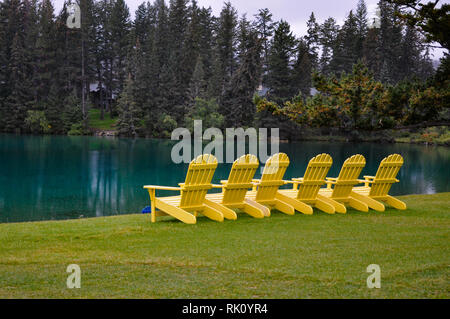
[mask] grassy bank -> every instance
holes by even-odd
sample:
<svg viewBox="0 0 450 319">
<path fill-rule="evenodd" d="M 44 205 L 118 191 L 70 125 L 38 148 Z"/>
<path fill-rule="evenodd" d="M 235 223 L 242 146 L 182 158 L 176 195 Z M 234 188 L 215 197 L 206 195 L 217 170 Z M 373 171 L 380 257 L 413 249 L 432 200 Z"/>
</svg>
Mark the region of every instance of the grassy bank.
<svg viewBox="0 0 450 319">
<path fill-rule="evenodd" d="M 117 128 L 116 127 L 117 118 L 111 118 L 110 113 L 105 111 L 103 121 L 101 118 L 101 110 L 99 109 L 90 109 L 89 112 L 89 127 L 94 130 L 107 131 L 113 131 Z"/>
<path fill-rule="evenodd" d="M 416 132 L 402 131 L 398 132 L 396 135 L 395 141 L 401 143 L 406 143 L 429 144 L 450 146 L 450 130 L 448 126 L 441 126 L 439 127 L 432 127 L 420 129 Z"/>
<path fill-rule="evenodd" d="M 408 129 L 393 129 L 374 131 L 363 131 L 343 132 L 338 129 L 328 128 L 319 129 L 315 128 L 309 128 L 305 127 L 289 136 L 284 136 L 282 139 L 335 142 L 346 142 L 350 140 L 364 142 L 401 143 L 428 144 L 446 146 L 450 146 L 450 130 L 449 126 L 431 126 L 433 127 Z M 117 135 L 117 118 L 111 118 L 110 113 L 105 112 L 103 121 L 100 119 L 101 111 L 98 109 L 89 109 L 89 128 L 94 132 L 102 132 L 106 131 L 111 133 L 110 135 Z"/>
<path fill-rule="evenodd" d="M 0 298 L 124 298 L 352 298 L 450 298 L 449 269 L 450 258 L 449 243 L 450 216 L 448 211 L 450 192 L 433 195 L 416 195 L 401 197 L 409 206 L 407 211 L 388 210 L 383 213 L 362 213 L 351 210 L 345 215 L 328 215 L 316 211 L 312 216 L 297 215 L 288 216 L 275 212 L 269 219 L 257 220 L 241 215 L 238 220 L 218 223 L 200 217 L 198 225 L 186 225 L 169 218 L 155 224 L 149 222 L 149 215 L 130 215 L 89 219 L 9 224 L 0 224 Z M 81 289 L 66 289 L 66 266 L 73 263 L 80 265 L 82 273 Z M 366 283 L 367 276 L 366 269 L 369 264 L 378 264 L 381 268 L 381 289 L 368 289 Z"/>
<path fill-rule="evenodd" d="M 361 131 L 343 132 L 336 129 L 330 129 L 326 128 L 322 129 L 316 129 L 306 128 L 302 130 L 301 134 L 292 136 L 293 139 L 313 141 L 342 142 L 352 141 L 367 142 L 396 143 L 401 143 L 424 144 L 431 145 L 450 146 L 450 128 L 447 126 L 432 126 L 434 127 L 407 129 L 393 129 L 374 131 Z"/>
</svg>

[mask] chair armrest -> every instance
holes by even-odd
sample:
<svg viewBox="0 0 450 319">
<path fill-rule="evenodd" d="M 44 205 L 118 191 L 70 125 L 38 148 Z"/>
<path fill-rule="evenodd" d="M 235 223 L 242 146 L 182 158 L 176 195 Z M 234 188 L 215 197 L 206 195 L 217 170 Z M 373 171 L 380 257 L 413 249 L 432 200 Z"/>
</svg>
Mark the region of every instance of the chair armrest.
<svg viewBox="0 0 450 319">
<path fill-rule="evenodd" d="M 172 187 L 164 186 L 150 185 L 146 185 L 142 188 L 147 189 L 163 190 L 176 191 L 180 191 L 181 189 L 181 187 Z"/>
<path fill-rule="evenodd" d="M 365 188 L 366 187 L 370 187 L 370 184 L 374 182 L 375 178 L 375 176 L 364 175 L 364 180 L 357 180 L 363 183 L 364 183 Z"/>
<path fill-rule="evenodd" d="M 331 187 L 332 185 L 337 183 L 337 179 L 339 178 L 330 177 L 326 177 L 325 183 L 327 184 L 327 189 L 331 189 L 333 187 Z"/>
<path fill-rule="evenodd" d="M 297 190 L 298 189 L 298 185 L 303 181 L 300 181 L 300 179 L 293 178 L 292 180 L 288 181 L 282 181 L 286 184 L 292 184 L 292 188 L 293 190 Z"/>
<path fill-rule="evenodd" d="M 212 187 L 215 188 L 223 188 L 224 186 L 225 185 L 213 184 L 212 183 Z"/>
<path fill-rule="evenodd" d="M 261 180 L 259 179 L 252 179 L 251 183 L 253 184 L 252 191 L 256 191 L 257 190 L 257 186 L 258 186 Z"/>
<path fill-rule="evenodd" d="M 175 191 L 180 191 L 181 193 L 181 187 L 171 187 L 165 186 L 149 185 L 145 185 L 143 188 L 148 190 L 149 192 L 150 198 L 152 202 L 152 204 L 156 197 L 156 190 L 160 190 Z"/>
</svg>

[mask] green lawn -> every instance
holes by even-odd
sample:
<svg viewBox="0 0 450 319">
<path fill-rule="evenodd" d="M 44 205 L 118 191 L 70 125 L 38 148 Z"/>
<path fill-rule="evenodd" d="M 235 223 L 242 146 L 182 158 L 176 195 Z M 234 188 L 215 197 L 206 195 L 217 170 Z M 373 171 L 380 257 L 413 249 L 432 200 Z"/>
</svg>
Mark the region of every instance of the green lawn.
<svg viewBox="0 0 450 319">
<path fill-rule="evenodd" d="M 449 209 L 450 193 L 433 195 L 417 195 L 401 197 L 410 206 L 407 211 L 388 210 L 383 213 L 362 213 L 351 210 L 345 215 L 328 215 L 318 212 L 311 216 L 300 215 L 288 216 L 274 212 L 271 217 L 260 221 L 240 214 L 238 221 L 214 222 L 200 217 L 196 225 L 186 225 L 169 218 L 161 218 L 161 222 L 150 224 L 148 215 L 130 215 L 89 219 L 9 224 L 0 224 L 0 298 L 205 298 L 450 298 L 449 266 L 450 262 L 449 239 L 450 221 Z M 73 263 L 79 264 L 82 272 L 81 289 L 66 289 L 66 266 Z M 369 264 L 378 264 L 381 268 L 381 289 L 368 289 L 366 283 L 367 276 L 366 269 Z"/>
<path fill-rule="evenodd" d="M 89 127 L 92 128 L 100 130 L 115 130 L 115 125 L 117 121 L 117 119 L 115 118 L 111 118 L 109 113 L 105 111 L 104 118 L 104 120 L 101 120 L 100 117 L 101 113 L 100 109 L 90 109 L 89 112 Z"/>
</svg>

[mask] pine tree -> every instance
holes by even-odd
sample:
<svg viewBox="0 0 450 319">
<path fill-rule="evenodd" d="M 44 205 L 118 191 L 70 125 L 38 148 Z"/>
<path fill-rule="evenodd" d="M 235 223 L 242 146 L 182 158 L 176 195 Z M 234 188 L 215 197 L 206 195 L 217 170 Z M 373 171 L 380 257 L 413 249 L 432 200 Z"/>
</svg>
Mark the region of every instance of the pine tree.
<svg viewBox="0 0 450 319">
<path fill-rule="evenodd" d="M 213 36 L 214 26 L 211 7 L 207 9 L 203 8 L 199 10 L 199 29 L 201 30 L 201 34 L 199 44 L 200 56 L 201 54 L 206 79 L 211 79 L 213 72 L 213 68 L 214 44 L 214 34 Z M 210 85 L 208 82 L 208 88 Z M 211 95 L 208 96 L 211 97 Z"/>
<path fill-rule="evenodd" d="M 48 95 L 45 102 L 45 112 L 44 110 L 45 117 L 48 122 L 50 131 L 55 134 L 61 134 L 66 133 L 65 129 L 65 124 L 61 115 L 64 113 L 63 95 L 61 93 L 61 89 L 57 81 L 52 81 L 50 86 Z"/>
<path fill-rule="evenodd" d="M 338 74 L 342 72 L 351 73 L 353 66 L 353 64 L 357 62 L 358 30 L 357 21 L 352 11 L 350 11 L 338 35 L 336 43 L 334 50 L 333 59 L 331 64 L 331 68 L 334 73 Z"/>
<path fill-rule="evenodd" d="M 355 14 L 357 29 L 356 51 L 356 55 L 357 59 L 363 59 L 363 49 L 365 40 L 367 36 L 368 28 L 367 8 L 366 4 L 364 0 L 359 0 Z"/>
<path fill-rule="evenodd" d="M 9 68 L 10 72 L 9 79 L 9 85 L 10 93 L 5 101 L 5 125 L 4 130 L 7 132 L 19 132 L 23 131 L 26 112 L 31 107 L 30 103 L 32 98 L 29 93 L 29 89 L 31 86 L 26 71 L 26 66 L 24 54 L 24 43 L 23 34 L 17 33 L 14 38 L 11 50 L 11 56 Z"/>
<path fill-rule="evenodd" d="M 246 127 L 253 124 L 256 109 L 253 103 L 253 97 L 260 80 L 262 66 L 261 61 L 262 42 L 255 30 L 251 29 L 250 25 L 244 16 L 240 23 L 239 42 L 239 67 L 233 75 L 230 85 L 225 94 L 223 105 L 226 123 L 227 127 Z"/>
<path fill-rule="evenodd" d="M 32 36 L 35 34 L 36 13 L 32 3 L 26 0 L 22 1 L 13 0 L 0 3 L 0 41 L 1 45 L 0 52 L 0 131 L 15 132 L 24 132 L 25 128 L 24 120 L 28 109 L 31 107 L 34 96 L 33 84 L 31 80 L 33 76 L 33 65 L 34 41 Z"/>
<path fill-rule="evenodd" d="M 83 121 L 83 116 L 82 112 L 81 101 L 77 94 L 77 90 L 74 88 L 70 94 L 65 98 L 63 102 L 64 106 L 64 113 L 62 114 L 62 118 L 65 132 L 68 132 L 73 129 L 79 129 L 83 127 L 82 123 Z"/>
<path fill-rule="evenodd" d="M 185 51 L 184 52 L 185 45 L 186 33 L 188 28 L 189 18 L 189 11 L 187 5 L 187 0 L 170 0 L 169 19 L 169 49 L 168 53 L 170 58 L 168 67 L 171 76 L 170 91 L 169 95 L 166 98 L 170 101 L 169 104 L 171 106 L 170 115 L 174 116 L 178 122 L 185 116 L 184 104 L 189 83 L 190 75 L 186 68 L 184 57 Z"/>
<path fill-rule="evenodd" d="M 57 49 L 53 38 L 56 31 L 54 20 L 54 10 L 50 0 L 43 0 L 39 7 L 39 20 L 38 25 L 39 31 L 39 35 L 36 42 L 37 58 L 35 80 L 37 93 L 38 102 L 44 101 L 45 106 L 45 97 L 48 96 L 54 77 L 56 68 L 56 55 Z"/>
<path fill-rule="evenodd" d="M 195 69 L 192 76 L 190 83 L 189 90 L 189 94 L 190 104 L 192 105 L 196 98 L 205 98 L 206 91 L 207 87 L 207 82 L 206 84 L 205 76 L 203 60 L 201 56 L 198 56 L 197 61 L 195 65 Z"/>
<path fill-rule="evenodd" d="M 292 76 L 292 82 L 294 85 L 297 92 L 293 92 L 296 94 L 300 92 L 303 97 L 308 97 L 312 86 L 311 81 L 311 75 L 313 67 L 310 58 L 309 49 L 305 39 L 300 39 L 297 49 L 297 57 L 295 63 L 293 67 Z"/>
<path fill-rule="evenodd" d="M 419 72 L 421 60 L 421 51 L 419 45 L 421 44 L 417 33 L 415 29 L 411 26 L 407 26 L 401 45 L 401 56 L 399 60 L 400 64 L 398 69 L 400 73 L 397 78 L 400 80 L 410 77 L 419 75 Z"/>
<path fill-rule="evenodd" d="M 399 67 L 399 59 L 401 55 L 402 31 L 402 27 L 399 23 L 399 18 L 395 16 L 396 7 L 384 1 L 380 1 L 378 5 L 380 10 L 380 28 L 379 37 L 380 59 L 381 69 L 378 78 L 387 83 L 396 83 L 399 79 L 400 74 Z"/>
<path fill-rule="evenodd" d="M 379 28 L 373 27 L 368 30 L 367 36 L 363 44 L 363 60 L 366 65 L 371 72 L 378 78 L 379 73 L 380 75 L 381 65 L 382 61 L 381 60 L 379 44 Z"/>
<path fill-rule="evenodd" d="M 139 42 L 141 45 L 146 43 L 148 37 L 152 26 L 151 12 L 153 8 L 149 2 L 143 3 L 139 5 L 135 13 L 135 18 L 133 22 L 133 43 Z"/>
<path fill-rule="evenodd" d="M 337 24 L 335 19 L 330 17 L 324 21 L 324 23 L 320 26 L 319 41 L 322 46 L 322 52 L 319 63 L 319 69 L 322 73 L 327 74 L 330 72 L 330 63 L 332 59 L 333 55 L 333 49 L 336 45 L 337 36 L 339 31 L 339 27 Z"/>
<path fill-rule="evenodd" d="M 180 76 L 180 81 L 183 87 L 183 94 L 187 91 L 197 63 L 200 55 L 201 49 L 200 45 L 202 37 L 202 33 L 200 21 L 200 10 L 197 5 L 197 1 L 193 0 L 191 5 L 188 9 L 188 24 L 186 28 L 185 37 L 183 40 L 183 46 L 181 55 Z"/>
<path fill-rule="evenodd" d="M 257 30 L 262 41 L 263 48 L 262 53 L 262 73 L 263 75 L 262 80 L 262 84 L 265 84 L 267 80 L 267 74 L 269 66 L 270 41 L 274 31 L 275 25 L 272 19 L 272 13 L 270 13 L 269 9 L 265 8 L 259 10 L 257 15 L 255 15 L 256 19 L 255 24 Z"/>
<path fill-rule="evenodd" d="M 130 37 L 131 25 L 129 9 L 124 0 L 116 0 L 112 6 L 110 20 L 108 24 L 112 48 L 112 73 L 113 79 L 112 88 L 114 92 L 121 92 L 123 86 L 125 81 L 126 67 L 126 58 L 128 54 L 130 46 Z"/>
<path fill-rule="evenodd" d="M 225 91 L 236 68 L 236 53 L 237 31 L 237 12 L 232 6 L 230 2 L 226 2 L 220 14 L 217 27 L 217 67 L 216 72 L 219 72 L 218 80 L 219 80 L 218 86 L 220 90 L 219 94 L 222 96 Z"/>
<path fill-rule="evenodd" d="M 81 78 L 82 112 L 84 129 L 87 129 L 88 125 L 88 109 L 90 85 L 94 77 L 94 57 L 92 54 L 92 46 L 94 45 L 93 36 L 95 35 L 94 10 L 94 5 L 93 0 L 85 0 L 80 3 L 81 17 Z"/>
<path fill-rule="evenodd" d="M 93 31 L 91 35 L 91 40 L 92 44 L 90 52 L 93 57 L 93 71 L 95 74 L 94 78 L 97 83 L 99 96 L 99 100 L 98 103 L 100 107 L 100 119 L 103 120 L 107 105 L 108 100 L 106 95 L 107 85 L 106 71 L 107 67 L 107 50 L 106 23 L 106 10 L 103 6 L 104 2 L 94 2 L 93 13 Z M 110 111 L 111 107 L 109 107 Z"/>
<path fill-rule="evenodd" d="M 312 12 L 309 19 L 307 23 L 307 34 L 304 38 L 307 45 L 309 49 L 309 55 L 310 55 L 309 59 L 311 64 L 313 68 L 317 68 L 318 64 L 319 49 L 320 27 L 316 20 L 314 13 Z"/>
<path fill-rule="evenodd" d="M 120 135 L 125 136 L 136 137 L 138 134 L 140 120 L 139 116 L 140 110 L 138 109 L 134 100 L 133 92 L 134 82 L 130 75 L 126 81 L 122 92 L 118 100 L 118 109 L 119 115 L 118 124 L 117 124 Z"/>
<path fill-rule="evenodd" d="M 281 20 L 275 32 L 271 47 L 271 53 L 269 59 L 269 71 L 268 82 L 270 90 L 270 98 L 280 104 L 293 96 L 294 89 L 290 80 L 290 76 L 292 67 L 291 62 L 295 52 L 296 40 L 290 29 L 290 25 L 285 21 Z"/>
</svg>

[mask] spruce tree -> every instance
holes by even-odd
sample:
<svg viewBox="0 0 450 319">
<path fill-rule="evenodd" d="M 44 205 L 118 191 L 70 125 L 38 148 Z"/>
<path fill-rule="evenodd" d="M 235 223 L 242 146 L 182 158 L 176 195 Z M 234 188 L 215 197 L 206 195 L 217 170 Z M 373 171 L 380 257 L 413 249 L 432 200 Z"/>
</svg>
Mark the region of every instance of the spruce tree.
<svg viewBox="0 0 450 319">
<path fill-rule="evenodd" d="M 269 69 L 268 82 L 270 90 L 270 98 L 278 103 L 282 103 L 293 96 L 294 89 L 290 78 L 292 68 L 291 61 L 295 53 L 296 44 L 296 40 L 290 28 L 290 25 L 285 21 L 281 20 L 276 30 L 275 31 L 271 46 L 271 53 L 269 59 Z"/>
<path fill-rule="evenodd" d="M 26 70 L 26 66 L 24 54 L 24 43 L 23 34 L 16 33 L 13 42 L 11 50 L 11 57 L 9 67 L 10 72 L 9 79 L 9 90 L 10 92 L 4 103 L 5 111 L 5 125 L 4 130 L 7 132 L 23 132 L 24 126 L 24 122 L 27 110 L 30 108 L 31 97 L 29 93 L 29 88 L 31 87 Z"/>
<path fill-rule="evenodd" d="M 126 71 L 126 58 L 128 54 L 130 45 L 130 37 L 131 25 L 129 9 L 124 0 L 116 0 L 112 8 L 109 25 L 109 31 L 111 34 L 112 44 L 113 62 L 112 60 L 114 78 L 113 87 L 116 92 L 121 92 L 124 83 Z"/>
<path fill-rule="evenodd" d="M 118 100 L 118 108 L 119 116 L 117 125 L 119 134 L 123 136 L 136 137 L 138 134 L 139 125 L 140 121 L 139 116 L 140 111 L 137 107 L 134 98 L 133 94 L 134 82 L 129 75 L 125 83 L 124 88 Z"/>
<path fill-rule="evenodd" d="M 328 74 L 330 71 L 330 65 L 333 55 L 333 49 L 336 45 L 337 36 L 339 31 L 339 27 L 336 22 L 334 18 L 330 17 L 324 21 L 324 23 L 320 26 L 319 41 L 322 47 L 322 52 L 319 63 L 318 69 L 323 73 Z"/>
<path fill-rule="evenodd" d="M 379 42 L 379 28 L 373 27 L 368 29 L 367 36 L 363 44 L 363 60 L 366 65 L 371 72 L 378 78 L 379 73 L 380 75 L 381 65 L 382 61 L 381 60 Z"/>
<path fill-rule="evenodd" d="M 219 94 L 222 95 L 225 91 L 236 68 L 236 53 L 237 31 L 237 12 L 230 2 L 226 2 L 220 14 L 217 27 L 217 67 L 216 71 L 219 72 L 219 81 L 218 86 L 220 90 Z"/>
<path fill-rule="evenodd" d="M 189 91 L 189 101 L 192 106 L 196 98 L 205 98 L 207 83 L 205 79 L 205 76 L 203 60 L 201 56 L 198 56 L 194 71 L 190 82 Z"/>
<path fill-rule="evenodd" d="M 259 10 L 257 15 L 255 15 L 256 19 L 255 24 L 257 30 L 262 41 L 263 50 L 262 51 L 262 75 L 263 73 L 262 81 L 264 85 L 267 80 L 267 74 L 269 66 L 270 41 L 274 31 L 275 25 L 272 19 L 272 13 L 270 13 L 269 9 L 265 8 Z"/>
<path fill-rule="evenodd" d="M 359 0 L 355 14 L 356 23 L 357 27 L 357 36 L 356 43 L 355 52 L 357 59 L 363 59 L 363 49 L 365 40 L 367 36 L 368 28 L 367 6 L 364 0 Z"/>
<path fill-rule="evenodd" d="M 340 30 L 335 44 L 333 58 L 331 68 L 334 73 L 339 74 L 343 72 L 350 73 L 353 67 L 353 64 L 357 62 L 358 30 L 357 21 L 352 11 L 351 10 L 344 23 L 344 24 Z"/>
<path fill-rule="evenodd" d="M 292 82 L 296 91 L 294 94 L 301 93 L 304 98 L 308 97 L 312 86 L 311 81 L 311 75 L 313 66 L 310 59 L 310 54 L 309 49 L 307 43 L 303 38 L 299 42 L 297 49 L 297 55 L 295 63 L 293 67 L 292 76 Z"/>
<path fill-rule="evenodd" d="M 309 55 L 310 55 L 309 59 L 311 64 L 313 68 L 317 68 L 318 64 L 319 49 L 320 27 L 316 20 L 314 13 L 312 12 L 307 23 L 307 33 L 304 38 L 307 45 L 309 49 Z"/>
<path fill-rule="evenodd" d="M 38 101 L 44 101 L 45 105 L 45 98 L 49 93 L 55 73 L 56 67 L 56 55 L 57 49 L 55 46 L 54 35 L 56 32 L 56 28 L 54 18 L 54 11 L 53 6 L 50 0 L 44 0 L 40 3 L 39 10 L 39 20 L 38 25 L 39 31 L 39 35 L 36 42 L 37 60 L 36 68 L 37 70 L 36 75 L 37 93 Z"/>
<path fill-rule="evenodd" d="M 253 97 L 260 80 L 262 66 L 261 61 L 262 42 L 256 31 L 251 28 L 245 17 L 240 21 L 239 42 L 239 67 L 233 75 L 230 85 L 225 94 L 223 104 L 225 119 L 227 127 L 247 127 L 253 124 L 256 109 L 253 103 Z"/>
</svg>

